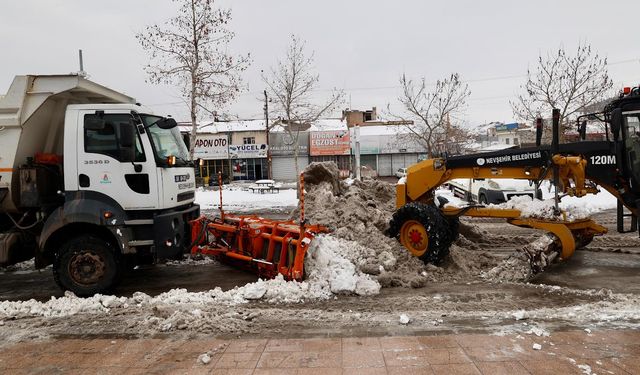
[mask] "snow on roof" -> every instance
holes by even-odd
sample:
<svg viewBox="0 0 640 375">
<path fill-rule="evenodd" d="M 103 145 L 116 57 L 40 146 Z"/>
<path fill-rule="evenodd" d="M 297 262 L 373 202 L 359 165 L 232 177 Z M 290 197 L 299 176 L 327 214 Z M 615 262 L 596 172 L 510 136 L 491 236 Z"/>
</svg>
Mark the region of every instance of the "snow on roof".
<svg viewBox="0 0 640 375">
<path fill-rule="evenodd" d="M 210 120 L 201 122 L 198 126 L 198 133 L 242 132 L 243 131 L 265 131 L 266 126 L 263 119 L 247 119 L 243 120 L 221 121 L 212 121 Z M 191 124 L 182 122 L 178 124 L 178 125 L 181 132 L 191 132 Z"/>
<path fill-rule="evenodd" d="M 199 131 L 208 133 L 229 132 L 252 131 L 266 131 L 266 125 L 264 119 L 249 119 L 247 120 L 219 121 L 218 122 L 212 121 L 206 122 L 199 127 Z"/>
<path fill-rule="evenodd" d="M 376 126 L 360 126 L 360 135 L 387 135 L 402 134 L 411 133 L 405 126 L 397 125 L 380 125 Z"/>
<path fill-rule="evenodd" d="M 320 131 L 343 130 L 347 130 L 347 123 L 338 118 L 327 118 L 325 119 L 319 119 L 312 123 L 311 127 L 310 127 L 309 131 Z"/>
<path fill-rule="evenodd" d="M 264 120 L 260 119 L 251 119 L 249 120 L 219 121 L 205 121 L 198 125 L 198 133 L 219 133 L 247 131 L 265 131 L 265 125 Z M 408 129 L 401 125 L 368 125 L 360 127 L 360 135 L 388 135 L 408 133 Z M 337 118 L 324 118 L 315 121 L 308 130 L 313 132 L 320 131 L 347 130 L 347 122 Z M 180 131 L 186 133 L 191 131 L 191 124 L 186 122 L 182 122 L 178 124 Z M 277 126 L 272 128 L 272 132 L 276 132 L 283 131 L 281 127 Z"/>
</svg>

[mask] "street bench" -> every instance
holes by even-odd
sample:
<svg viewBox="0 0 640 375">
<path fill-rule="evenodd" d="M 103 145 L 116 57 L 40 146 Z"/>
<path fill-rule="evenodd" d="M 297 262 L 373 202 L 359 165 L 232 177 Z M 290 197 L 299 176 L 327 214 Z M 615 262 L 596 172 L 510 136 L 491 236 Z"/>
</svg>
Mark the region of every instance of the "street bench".
<svg viewBox="0 0 640 375">
<path fill-rule="evenodd" d="M 266 179 L 262 179 L 264 180 L 258 180 L 255 182 L 256 186 L 248 188 L 254 193 L 262 193 L 260 194 L 269 193 L 279 193 L 279 187 L 275 187 L 275 181 Z"/>
</svg>

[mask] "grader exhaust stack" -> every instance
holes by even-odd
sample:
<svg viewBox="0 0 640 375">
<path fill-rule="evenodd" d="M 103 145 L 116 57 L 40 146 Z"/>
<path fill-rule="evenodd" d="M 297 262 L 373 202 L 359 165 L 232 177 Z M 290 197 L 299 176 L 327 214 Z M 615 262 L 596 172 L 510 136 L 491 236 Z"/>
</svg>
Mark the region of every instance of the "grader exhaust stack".
<svg viewBox="0 0 640 375">
<path fill-rule="evenodd" d="M 222 202 L 222 178 L 219 174 L 220 202 L 220 216 L 210 219 L 203 216 L 191 222 L 192 242 L 191 255 L 201 254 L 214 257 L 224 262 L 231 263 L 253 270 L 261 277 L 272 278 L 279 274 L 283 275 L 285 279 L 301 281 L 304 277 L 304 259 L 311 243 L 315 236 L 320 233 L 327 233 L 328 229 L 319 225 L 308 225 L 304 217 L 304 180 L 301 173 L 300 178 L 300 219 L 299 224 L 292 220 L 284 221 L 272 220 L 253 215 L 241 216 L 224 213 Z"/>
</svg>

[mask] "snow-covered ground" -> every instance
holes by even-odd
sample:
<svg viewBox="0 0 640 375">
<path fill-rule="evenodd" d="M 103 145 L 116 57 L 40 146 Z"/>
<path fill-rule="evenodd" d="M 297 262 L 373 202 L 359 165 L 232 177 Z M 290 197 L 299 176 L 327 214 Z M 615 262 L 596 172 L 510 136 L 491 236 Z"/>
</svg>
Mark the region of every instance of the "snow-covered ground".
<svg viewBox="0 0 640 375">
<path fill-rule="evenodd" d="M 250 212 L 258 210 L 276 210 L 286 208 L 292 208 L 298 205 L 298 201 L 295 189 L 285 188 L 281 188 L 277 193 L 255 193 L 248 189 L 249 184 L 232 184 L 223 186 L 223 208 L 227 211 L 242 213 L 243 212 Z M 200 204 L 202 209 L 218 209 L 220 200 L 220 192 L 216 190 L 203 189 L 201 188 L 196 191 L 196 203 Z"/>
<path fill-rule="evenodd" d="M 107 313 L 113 308 L 135 306 L 165 304 L 183 305 L 188 304 L 198 305 L 215 304 L 233 305 L 243 304 L 253 300 L 264 300 L 270 303 L 296 303 L 329 299 L 340 294 L 353 294 L 365 296 L 378 294 L 382 286 L 374 278 L 359 271 L 352 261 L 346 258 L 345 254 L 352 252 L 357 243 L 336 238 L 329 235 L 320 235 L 312 241 L 305 263 L 305 269 L 308 276 L 304 282 L 286 282 L 281 275 L 272 280 L 262 280 L 226 291 L 217 288 L 202 292 L 189 292 L 185 289 L 174 289 L 153 297 L 137 291 L 131 298 L 99 295 L 88 298 L 78 298 L 69 291 L 61 298 L 52 297 L 49 301 L 42 302 L 31 299 L 26 301 L 0 301 L 0 320 L 38 316 L 49 317 L 60 317 L 74 315 L 81 313 Z M 190 265 L 209 264 L 210 261 L 187 260 L 178 262 L 172 262 L 171 265 Z"/>
<path fill-rule="evenodd" d="M 290 313 L 292 321 L 315 321 L 318 326 L 363 321 L 379 327 L 394 326 L 429 325 L 446 327 L 448 319 L 454 328 L 460 321 L 485 322 L 492 316 L 498 326 L 510 320 L 545 321 L 551 324 L 564 324 L 638 327 L 640 301 L 636 294 L 623 294 L 604 291 L 583 291 L 560 287 L 540 287 L 527 284 L 505 284 L 506 292 L 513 288 L 525 290 L 522 294 L 531 298 L 530 288 L 543 288 L 539 301 L 554 300 L 539 304 L 523 303 L 515 297 L 512 304 L 504 307 L 504 296 L 497 285 L 485 286 L 485 282 L 473 276 L 492 262 L 489 254 L 504 246 L 511 252 L 528 242 L 521 234 L 502 231 L 500 237 L 484 233 L 485 244 L 463 247 L 465 243 L 458 244 L 448 265 L 441 267 L 397 268 L 400 261 L 410 264 L 415 258 L 403 260 L 389 252 L 374 253 L 391 259 L 377 259 L 375 273 L 362 271 L 362 243 L 336 236 L 341 230 L 366 236 L 365 245 L 379 250 L 384 244 L 371 235 L 378 229 L 360 223 L 358 227 L 339 226 L 334 234 L 318 236 L 312 243 L 305 264 L 307 279 L 303 282 L 287 282 L 281 276 L 271 280 L 261 280 L 224 291 L 218 287 L 200 292 L 190 292 L 185 289 L 173 289 L 154 296 L 139 291 L 128 297 L 96 295 L 90 298 L 78 298 L 71 294 L 45 301 L 0 301 L 0 323 L 14 326 L 39 319 L 53 325 L 72 320 L 85 322 L 87 329 L 95 329 L 94 321 L 128 315 L 128 321 L 120 324 L 128 330 L 143 326 L 142 333 L 191 329 L 201 332 L 198 324 L 209 324 L 210 332 L 251 332 L 253 325 L 261 325 L 264 332 L 271 331 L 274 317 Z M 284 189 L 275 194 L 256 194 L 235 184 L 224 187 L 223 197 L 226 210 L 239 212 L 296 207 L 297 201 L 295 189 Z M 354 185 L 354 194 L 329 195 L 328 191 L 309 195 L 309 209 L 316 197 L 318 207 L 326 205 L 326 196 L 332 199 L 345 219 L 362 214 L 362 220 L 374 221 L 369 214 L 393 210 L 381 207 L 383 202 L 392 202 L 393 189 L 385 200 Z M 381 281 L 395 270 L 399 273 L 415 274 L 414 277 L 433 277 L 433 285 L 417 284 L 413 287 L 440 288 L 448 272 L 459 274 L 453 281 L 481 290 L 473 292 L 461 291 L 434 292 L 400 291 L 379 294 L 381 286 L 398 286 L 398 280 Z M 615 198 L 606 192 L 584 198 L 564 198 L 562 204 L 587 208 L 592 212 L 615 207 Z M 196 200 L 205 209 L 216 209 L 220 192 L 213 190 L 198 190 Z M 201 258 L 169 263 L 178 266 L 195 266 L 211 263 Z M 467 204 L 441 188 L 436 194 L 446 197 L 452 204 L 461 206 Z M 468 296 L 470 301 L 482 301 L 478 306 L 459 307 Z M 340 203 L 347 195 L 352 199 L 364 198 L 355 205 Z M 325 309 L 326 305 L 338 306 L 337 310 Z M 398 322 L 399 312 L 406 315 Z M 479 222 L 479 225 L 489 226 L 494 224 Z M 370 206 L 361 202 L 374 202 Z M 570 304 L 564 295 L 571 297 Z M 390 311 L 373 311 L 385 308 Z"/>
</svg>

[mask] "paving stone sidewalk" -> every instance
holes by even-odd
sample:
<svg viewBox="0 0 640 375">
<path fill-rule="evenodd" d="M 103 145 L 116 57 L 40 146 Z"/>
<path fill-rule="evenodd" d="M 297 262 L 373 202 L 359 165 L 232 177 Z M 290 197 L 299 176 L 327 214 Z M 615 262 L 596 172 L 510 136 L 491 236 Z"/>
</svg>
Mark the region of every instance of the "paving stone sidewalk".
<svg viewBox="0 0 640 375">
<path fill-rule="evenodd" d="M 554 332 L 548 338 L 522 334 L 501 336 L 482 334 L 398 337 L 279 339 L 201 339 L 187 340 L 165 339 L 64 339 L 48 341 L 24 342 L 0 347 L 0 373 L 15 374 L 251 374 L 259 375 L 272 374 L 286 375 L 293 374 L 493 374 L 640 374 L 640 331 L 626 330 L 603 330 L 590 333 L 583 331 Z"/>
</svg>

